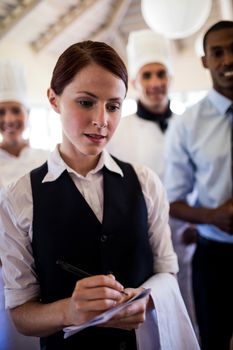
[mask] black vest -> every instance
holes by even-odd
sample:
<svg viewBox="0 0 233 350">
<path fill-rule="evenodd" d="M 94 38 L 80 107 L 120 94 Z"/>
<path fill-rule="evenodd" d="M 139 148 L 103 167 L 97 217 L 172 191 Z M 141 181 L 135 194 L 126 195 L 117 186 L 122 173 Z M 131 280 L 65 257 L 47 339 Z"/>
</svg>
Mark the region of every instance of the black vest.
<svg viewBox="0 0 233 350">
<path fill-rule="evenodd" d="M 71 179 L 67 171 L 64 171 L 56 181 L 41 183 L 47 172 L 47 163 L 31 172 L 31 179 L 33 202 L 33 234 L 32 245 L 35 262 L 36 272 L 38 276 L 41 289 L 41 299 L 42 303 L 48 303 L 68 297 L 72 294 L 77 278 L 68 272 L 62 270 L 55 262 L 60 259 L 87 271 L 91 274 L 106 274 L 111 271 L 115 275 L 116 279 L 126 287 L 138 287 L 153 274 L 153 257 L 148 237 L 147 210 L 139 181 L 131 165 L 116 160 L 124 174 L 124 178 L 104 167 L 103 171 L 104 177 L 104 210 L 103 223 L 101 224 Z M 51 336 L 41 339 L 42 350 L 68 350 L 91 349 L 95 346 L 104 349 L 136 349 L 134 332 L 112 329 L 93 327 L 76 334 L 65 340 L 63 338 L 63 332 L 59 332 Z"/>
</svg>

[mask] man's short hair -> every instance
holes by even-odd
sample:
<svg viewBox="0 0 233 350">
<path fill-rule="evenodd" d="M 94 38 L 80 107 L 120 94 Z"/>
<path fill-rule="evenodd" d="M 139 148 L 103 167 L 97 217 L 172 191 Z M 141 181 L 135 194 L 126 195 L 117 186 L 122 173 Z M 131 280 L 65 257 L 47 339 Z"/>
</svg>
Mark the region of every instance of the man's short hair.
<svg viewBox="0 0 233 350">
<path fill-rule="evenodd" d="M 233 28 L 233 21 L 225 20 L 223 20 L 216 23 L 209 28 L 205 34 L 203 38 L 203 47 L 204 53 L 206 53 L 206 49 L 208 36 L 210 33 L 216 31 L 228 28 Z"/>
</svg>

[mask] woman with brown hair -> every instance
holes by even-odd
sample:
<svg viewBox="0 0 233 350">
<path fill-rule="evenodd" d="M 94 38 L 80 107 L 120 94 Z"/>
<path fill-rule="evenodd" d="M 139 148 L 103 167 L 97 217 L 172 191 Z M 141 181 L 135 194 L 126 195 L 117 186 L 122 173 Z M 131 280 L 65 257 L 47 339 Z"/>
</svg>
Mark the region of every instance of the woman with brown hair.
<svg viewBox="0 0 233 350">
<path fill-rule="evenodd" d="M 127 92 L 128 77 L 126 67 L 114 49 L 104 43 L 98 42 L 86 41 L 71 46 L 60 56 L 54 69 L 48 96 L 52 108 L 60 115 L 62 127 L 62 142 L 50 156 L 47 163 L 20 179 L 17 184 L 1 195 L 1 218 L 2 228 L 1 251 L 8 251 L 3 255 L 6 296 L 6 304 L 18 329 L 25 334 L 41 336 L 41 349 L 91 349 L 95 347 L 105 349 L 137 349 L 137 345 L 135 329 L 142 325 L 150 312 L 155 312 L 154 303 L 153 275 L 169 275 L 169 283 L 177 283 L 173 275 L 178 269 L 176 256 L 173 250 L 168 223 L 168 206 L 164 190 L 158 177 L 146 167 L 125 163 L 112 157 L 104 148 L 114 132 L 120 120 L 122 104 Z M 101 326 L 88 328 L 64 340 L 62 329 L 70 325 L 80 325 L 112 307 L 121 303 L 142 291 L 145 286 L 151 288 L 151 294 L 133 303 Z M 77 277 L 62 268 L 71 265 L 76 272 L 79 267 L 90 275 L 77 281 Z M 189 350 L 198 348 L 189 319 L 187 331 L 190 335 Z M 156 343 L 161 341 L 157 335 Z M 184 343 L 181 336 L 179 344 Z M 144 349 L 150 350 L 145 344 Z M 185 317 L 189 318 L 184 310 Z M 173 350 L 179 347 L 174 345 Z M 152 333 L 157 334 L 153 328 Z"/>
</svg>

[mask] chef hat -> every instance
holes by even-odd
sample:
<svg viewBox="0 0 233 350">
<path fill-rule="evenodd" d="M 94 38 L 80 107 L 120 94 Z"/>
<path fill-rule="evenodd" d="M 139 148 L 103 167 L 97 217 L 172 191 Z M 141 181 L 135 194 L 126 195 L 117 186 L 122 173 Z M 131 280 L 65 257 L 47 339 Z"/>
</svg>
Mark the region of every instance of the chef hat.
<svg viewBox="0 0 233 350">
<path fill-rule="evenodd" d="M 153 31 L 148 29 L 141 30 L 130 32 L 127 47 L 128 65 L 129 75 L 133 80 L 142 66 L 151 63 L 160 63 L 164 65 L 168 70 L 171 75 L 172 67 L 170 53 L 169 40 L 162 35 Z"/>
<path fill-rule="evenodd" d="M 2 60 L 0 63 L 0 102 L 16 101 L 22 104 L 28 108 L 27 96 L 27 92 L 24 68 L 20 63 L 12 60 Z"/>
</svg>

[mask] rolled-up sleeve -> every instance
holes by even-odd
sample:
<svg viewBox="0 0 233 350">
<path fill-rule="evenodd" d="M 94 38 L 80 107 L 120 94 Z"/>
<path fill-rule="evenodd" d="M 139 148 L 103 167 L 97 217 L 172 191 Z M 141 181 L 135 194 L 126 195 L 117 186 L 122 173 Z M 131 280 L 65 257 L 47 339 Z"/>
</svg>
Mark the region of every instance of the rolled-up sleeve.
<svg viewBox="0 0 233 350">
<path fill-rule="evenodd" d="M 15 185 L 10 186 L 9 189 L 2 189 L 0 193 L 0 256 L 3 264 L 2 267 L 2 273 L 4 281 L 5 303 L 6 308 L 13 308 L 22 304 L 33 298 L 37 298 L 40 292 L 36 274 L 34 268 L 34 260 L 32 254 L 31 237 L 30 237 L 32 218 L 32 202 L 29 179 L 26 175 Z"/>
</svg>

